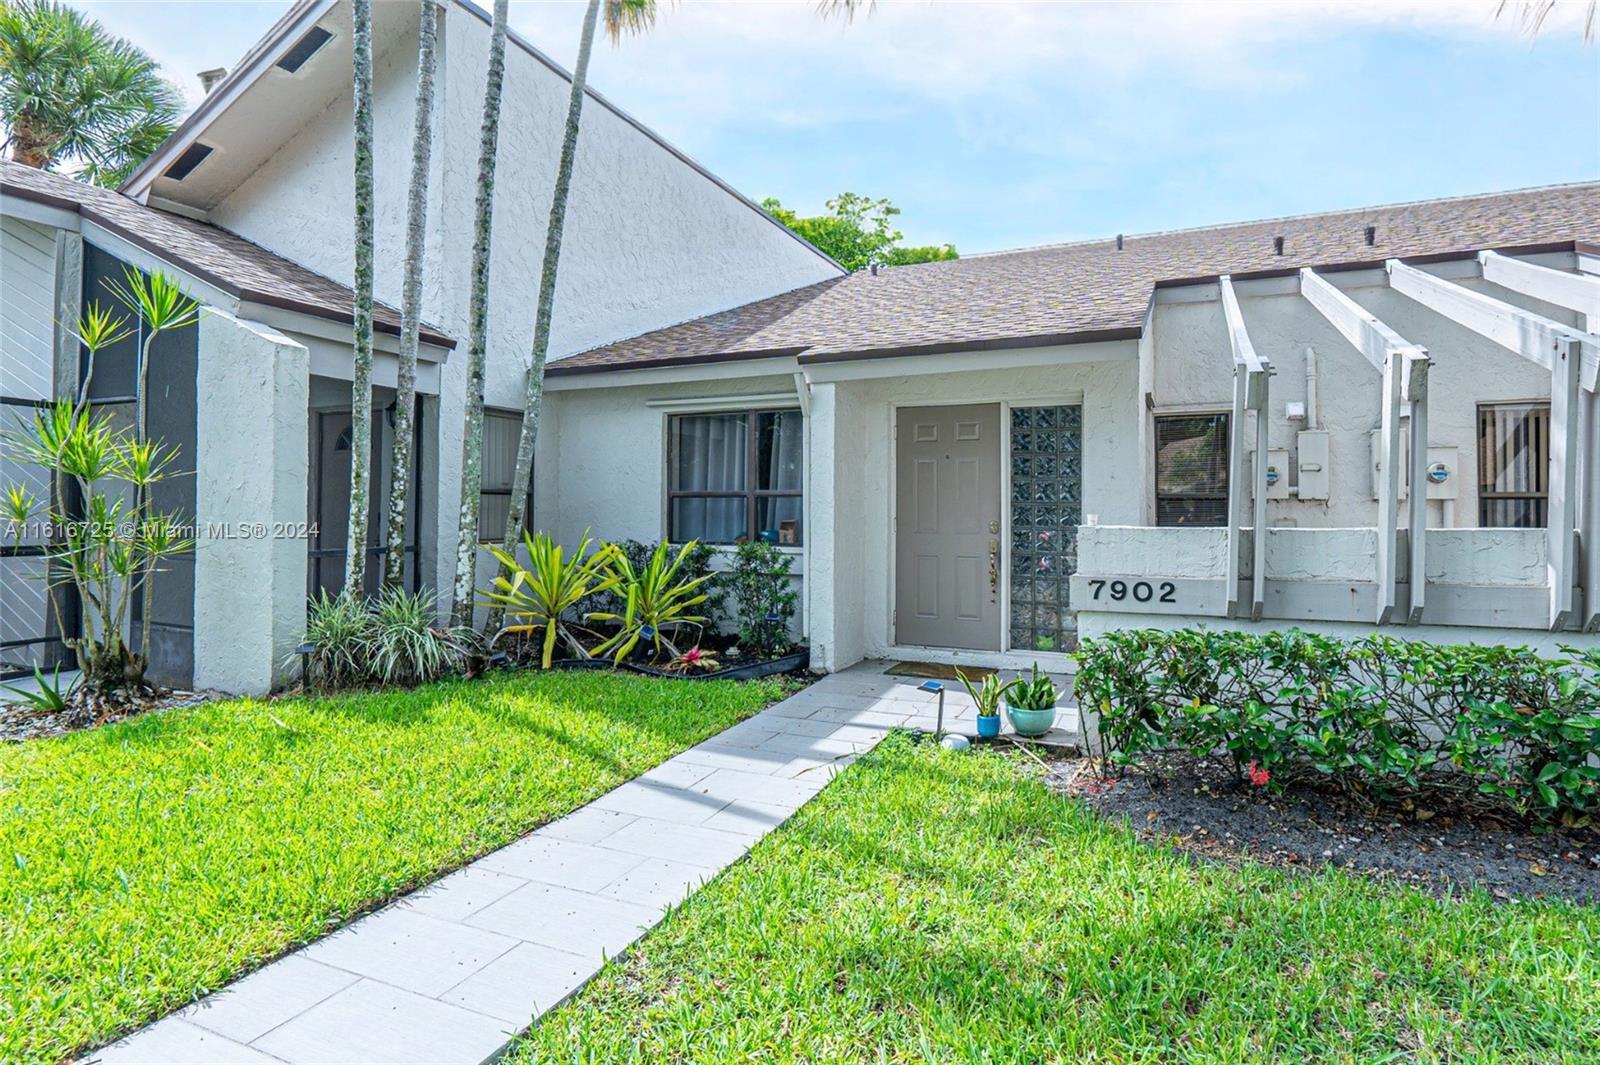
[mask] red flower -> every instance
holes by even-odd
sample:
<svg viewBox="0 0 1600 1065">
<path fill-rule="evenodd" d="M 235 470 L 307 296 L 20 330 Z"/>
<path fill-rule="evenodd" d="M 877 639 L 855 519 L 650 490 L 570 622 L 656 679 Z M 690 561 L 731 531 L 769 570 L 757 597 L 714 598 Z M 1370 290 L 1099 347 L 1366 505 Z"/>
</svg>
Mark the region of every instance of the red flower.
<svg viewBox="0 0 1600 1065">
<path fill-rule="evenodd" d="M 1271 778 L 1270 771 L 1260 766 L 1256 760 L 1252 760 L 1248 765 L 1247 769 L 1249 778 L 1252 784 L 1259 787 L 1267 784 Z"/>
</svg>

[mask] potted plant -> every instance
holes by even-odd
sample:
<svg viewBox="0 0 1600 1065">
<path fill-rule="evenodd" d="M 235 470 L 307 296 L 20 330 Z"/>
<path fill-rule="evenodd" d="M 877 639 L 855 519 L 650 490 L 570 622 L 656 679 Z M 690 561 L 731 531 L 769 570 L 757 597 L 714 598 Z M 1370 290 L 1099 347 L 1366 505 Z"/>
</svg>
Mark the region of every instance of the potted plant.
<svg viewBox="0 0 1600 1065">
<path fill-rule="evenodd" d="M 1058 693 L 1048 674 L 1042 674 L 1036 662 L 1028 679 L 1018 677 L 1000 690 L 1001 702 L 1015 732 L 1022 737 L 1036 737 L 1044 735 L 1054 726 Z"/>
<path fill-rule="evenodd" d="M 956 668 L 956 674 L 974 701 L 977 712 L 977 733 L 980 738 L 996 738 L 1000 733 L 1000 705 L 1006 692 L 1012 685 L 1002 685 L 997 674 L 991 673 L 985 676 L 979 686 L 975 687 L 969 679 L 960 669 Z"/>
</svg>

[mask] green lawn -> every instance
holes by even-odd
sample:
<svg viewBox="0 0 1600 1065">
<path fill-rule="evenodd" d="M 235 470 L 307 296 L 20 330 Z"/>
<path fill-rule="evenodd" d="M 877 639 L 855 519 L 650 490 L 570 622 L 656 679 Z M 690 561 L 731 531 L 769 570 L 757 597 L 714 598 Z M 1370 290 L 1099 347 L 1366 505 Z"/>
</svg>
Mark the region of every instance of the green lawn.
<svg viewBox="0 0 1600 1065">
<path fill-rule="evenodd" d="M 241 699 L 147 717 L 68 737 L 0 748 L 0 1062 L 59 1060 L 193 999 L 296 944 L 315 938 L 353 915 L 558 817 L 783 695 L 783 682 L 685 684 L 616 674 L 562 672 L 440 683 L 419 689 L 267 703 Z"/>
<path fill-rule="evenodd" d="M 516 1062 L 1005 1062 L 1600 1061 L 1600 909 L 1497 904 L 1482 896 L 1452 903 L 1327 872 L 1301 878 L 1259 867 L 1198 866 L 1097 821 L 1076 802 L 1052 793 L 999 754 L 953 755 L 893 737 L 611 966 L 571 1003 L 549 1015 L 512 1056 Z"/>
</svg>

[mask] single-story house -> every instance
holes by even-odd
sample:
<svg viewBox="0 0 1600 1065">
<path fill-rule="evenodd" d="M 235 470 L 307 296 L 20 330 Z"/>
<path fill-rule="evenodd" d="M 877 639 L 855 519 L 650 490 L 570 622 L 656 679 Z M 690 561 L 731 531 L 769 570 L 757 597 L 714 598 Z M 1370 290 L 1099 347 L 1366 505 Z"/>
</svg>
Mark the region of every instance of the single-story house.
<svg viewBox="0 0 1600 1065">
<path fill-rule="evenodd" d="M 532 491 L 533 524 L 562 538 L 765 540 L 794 555 L 802 631 L 821 670 L 876 656 L 1060 667 L 1077 638 L 1128 625 L 1300 626 L 1551 647 L 1600 641 L 1600 410 L 1600 183 L 1575 184 L 1065 244 L 850 274 L 596 93 L 587 104 L 567 228 L 534 484 L 509 484 L 567 76 L 513 35 L 496 197 L 482 525 L 493 538 L 511 491 Z M 256 692 L 284 679 L 284 654 L 301 638 L 306 594 L 339 584 L 346 547 L 350 357 L 351 165 L 347 3 L 306 0 L 295 7 L 117 193 L 9 164 L 0 165 L 5 403 L 25 407 L 75 385 L 81 361 L 59 324 L 121 263 L 173 272 L 209 309 L 199 328 L 152 362 L 160 433 L 192 455 L 195 477 L 178 491 L 201 530 L 260 524 L 274 536 L 201 536 L 191 563 L 171 569 L 158 657 L 167 676 L 205 686 Z M 425 292 L 413 581 L 447 595 L 454 564 L 471 219 L 488 16 L 465 0 L 452 0 L 443 18 Z M 391 402 L 415 68 L 416 4 L 377 4 L 379 408 Z M 25 549 L 5 568 L 7 662 L 48 654 L 51 620 L 24 590 Z M 128 357 L 95 391 L 102 404 L 127 401 Z M 387 446 L 378 433 L 375 500 L 382 497 Z"/>
</svg>

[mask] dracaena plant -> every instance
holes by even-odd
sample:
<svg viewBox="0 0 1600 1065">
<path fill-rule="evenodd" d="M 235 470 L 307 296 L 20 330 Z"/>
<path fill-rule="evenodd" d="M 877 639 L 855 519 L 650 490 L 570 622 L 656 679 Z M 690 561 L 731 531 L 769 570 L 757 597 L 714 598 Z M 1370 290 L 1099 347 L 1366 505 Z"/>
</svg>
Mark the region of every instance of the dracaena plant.
<svg viewBox="0 0 1600 1065">
<path fill-rule="evenodd" d="M 524 566 L 519 559 L 494 545 L 489 548 L 502 565 L 502 571 L 481 595 L 482 604 L 509 615 L 510 621 L 491 638 L 490 647 L 506 635 L 542 632 L 542 668 L 550 669 L 558 640 L 578 658 L 591 657 L 573 631 L 568 616 L 586 597 L 615 588 L 618 578 L 611 565 L 619 552 L 609 543 L 596 548 L 587 529 L 570 555 L 546 533 L 523 536 L 530 564 Z"/>
<path fill-rule="evenodd" d="M 0 448 L 12 459 L 46 470 L 51 499 L 41 501 L 20 485 L 0 486 L 5 518 L 20 540 L 30 521 L 43 525 L 44 578 L 58 631 L 72 634 L 63 640 L 76 657 L 85 689 L 98 694 L 143 684 L 154 608 L 155 576 L 163 562 L 192 548 L 181 515 L 156 511 L 152 501 L 153 487 L 174 473 L 177 450 L 147 438 L 142 430 L 151 344 L 155 335 L 194 324 L 198 306 L 167 277 L 129 272 L 126 287 L 118 291 L 144 320 L 146 335 L 139 376 L 139 429 L 118 429 L 107 415 L 94 411 L 88 397 L 97 353 L 131 335 L 129 321 L 95 302 L 88 305 L 71 331 L 86 352 L 84 377 L 75 393 L 37 411 L 30 426 L 0 435 Z M 142 625 L 137 647 L 129 636 L 133 597 L 142 596 Z M 66 623 L 61 588 L 74 590 L 79 610 L 75 626 Z"/>
<path fill-rule="evenodd" d="M 619 665 L 644 641 L 649 642 L 658 660 L 664 653 L 676 659 L 681 653 L 667 633 L 684 625 L 698 625 L 707 619 L 695 610 L 709 598 L 703 589 L 711 575 L 683 578 L 686 561 L 699 544 L 691 540 L 674 554 L 669 554 L 669 544 L 659 544 L 643 567 L 638 567 L 622 552 L 613 553 L 608 564 L 623 602 L 622 614 L 598 613 L 589 615 L 592 620 L 616 622 L 619 626 L 618 632 L 593 649 L 596 656 L 610 654 Z"/>
</svg>

